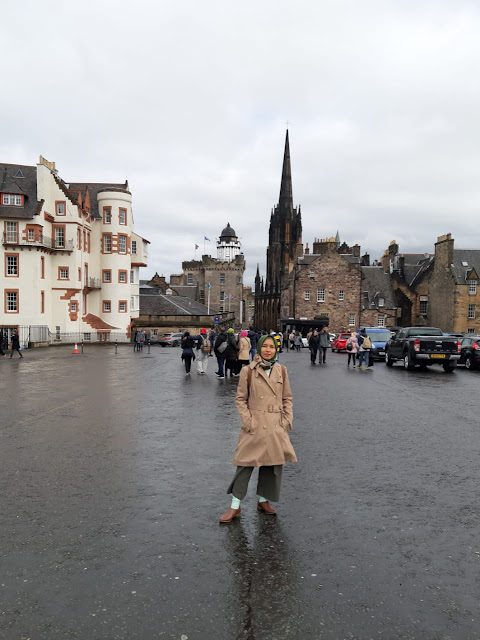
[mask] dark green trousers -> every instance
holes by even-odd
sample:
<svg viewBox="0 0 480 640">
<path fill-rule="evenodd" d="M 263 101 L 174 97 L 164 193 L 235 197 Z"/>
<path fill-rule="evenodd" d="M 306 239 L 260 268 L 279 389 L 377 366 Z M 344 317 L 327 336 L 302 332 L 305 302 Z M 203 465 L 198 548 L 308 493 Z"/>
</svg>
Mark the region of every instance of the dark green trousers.
<svg viewBox="0 0 480 640">
<path fill-rule="evenodd" d="M 260 466 L 257 487 L 257 495 L 265 498 L 269 501 L 276 502 L 279 500 L 282 477 L 283 465 L 278 465 L 274 466 Z M 233 494 L 233 496 L 241 500 L 245 497 L 247 491 L 250 478 L 253 471 L 254 467 L 244 467 L 238 466 L 233 479 L 228 488 L 227 494 Z"/>
</svg>

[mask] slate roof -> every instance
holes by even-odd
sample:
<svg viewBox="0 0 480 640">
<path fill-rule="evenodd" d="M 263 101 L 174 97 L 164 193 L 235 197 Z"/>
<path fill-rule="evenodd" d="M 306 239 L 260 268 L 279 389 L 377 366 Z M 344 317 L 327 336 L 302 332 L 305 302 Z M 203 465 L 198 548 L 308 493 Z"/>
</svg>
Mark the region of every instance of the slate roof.
<svg viewBox="0 0 480 640">
<path fill-rule="evenodd" d="M 103 217 L 98 210 L 98 201 L 97 197 L 99 192 L 103 190 L 119 190 L 125 192 L 130 193 L 128 183 L 127 181 L 121 184 L 117 183 L 68 183 L 67 188 L 73 195 L 77 196 L 78 192 L 82 192 L 82 202 L 84 199 L 84 194 L 87 187 L 89 192 L 90 199 L 91 213 L 92 217 L 99 219 Z"/>
<path fill-rule="evenodd" d="M 467 284 L 468 274 L 473 268 L 480 277 L 480 250 L 454 249 L 453 254 L 454 254 L 453 261 L 451 268 L 452 272 L 455 277 L 457 284 Z M 466 266 L 462 264 L 464 262 L 468 264 Z"/>
<path fill-rule="evenodd" d="M 373 266 L 364 266 L 361 268 L 363 277 L 362 284 L 362 297 L 364 292 L 368 290 L 368 300 L 363 299 L 363 309 L 377 309 L 381 310 L 382 308 L 391 309 L 397 307 L 391 283 L 389 273 L 385 273 L 383 267 Z M 378 307 L 378 298 L 384 298 L 384 307 Z M 370 304 L 374 301 L 374 305 Z"/>
<path fill-rule="evenodd" d="M 410 286 L 424 274 L 433 263 L 434 259 L 434 254 L 430 254 L 426 257 L 425 254 L 404 254 L 404 266 L 403 270 L 404 278 L 408 285 Z"/>
<path fill-rule="evenodd" d="M 140 294 L 140 315 L 157 315 L 162 316 L 185 315 L 209 315 L 207 307 L 201 303 L 193 301 L 187 297 L 167 295 L 146 295 Z M 215 315 L 214 311 L 210 310 L 210 315 Z"/>
<path fill-rule="evenodd" d="M 176 292 L 179 296 L 183 296 L 192 299 L 196 299 L 197 289 L 197 285 L 171 285 L 170 288 Z M 207 292 L 205 294 L 207 297 Z"/>
<path fill-rule="evenodd" d="M 19 218 L 32 219 L 41 209 L 43 201 L 37 201 L 37 171 L 36 166 L 18 165 L 0 163 L 0 193 L 8 193 L 25 196 L 24 203 L 24 207 L 8 206 L 0 205 L 0 217 L 9 218 Z M 15 177 L 20 171 L 25 177 Z"/>
</svg>

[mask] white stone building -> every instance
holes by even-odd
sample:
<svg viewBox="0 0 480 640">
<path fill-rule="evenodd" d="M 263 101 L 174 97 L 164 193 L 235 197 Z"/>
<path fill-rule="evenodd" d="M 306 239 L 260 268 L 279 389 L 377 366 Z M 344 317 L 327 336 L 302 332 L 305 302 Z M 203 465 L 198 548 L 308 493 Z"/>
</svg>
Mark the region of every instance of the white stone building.
<svg viewBox="0 0 480 640">
<path fill-rule="evenodd" d="M 0 164 L 0 217 L 3 221 L 1 250 L 3 254 L 0 273 L 3 296 L 0 302 L 0 326 L 9 329 L 20 328 L 22 343 L 35 340 L 66 341 L 73 336 L 86 341 L 104 341 L 113 338 L 128 340 L 132 319 L 139 316 L 139 268 L 147 265 L 148 242 L 133 232 L 132 197 L 127 182 L 119 184 L 105 183 L 66 183 L 59 176 L 54 164 L 41 157 L 37 166 Z"/>
</svg>

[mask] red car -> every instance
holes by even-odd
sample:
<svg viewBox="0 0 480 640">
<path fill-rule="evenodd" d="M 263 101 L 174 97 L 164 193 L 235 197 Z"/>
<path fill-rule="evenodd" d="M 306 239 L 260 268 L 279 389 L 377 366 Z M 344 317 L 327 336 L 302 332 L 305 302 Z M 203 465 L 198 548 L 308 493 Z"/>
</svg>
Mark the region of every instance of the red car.
<svg viewBox="0 0 480 640">
<path fill-rule="evenodd" d="M 333 353 L 335 350 L 339 352 L 342 351 L 346 351 L 346 344 L 347 340 L 351 337 L 351 333 L 340 333 L 332 342 L 331 348 Z"/>
</svg>

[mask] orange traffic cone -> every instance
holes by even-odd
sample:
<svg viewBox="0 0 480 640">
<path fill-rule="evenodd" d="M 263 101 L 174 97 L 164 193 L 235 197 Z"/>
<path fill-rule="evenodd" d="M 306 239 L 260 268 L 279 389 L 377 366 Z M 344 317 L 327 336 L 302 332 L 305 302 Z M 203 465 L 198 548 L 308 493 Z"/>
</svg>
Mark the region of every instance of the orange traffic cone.
<svg viewBox="0 0 480 640">
<path fill-rule="evenodd" d="M 74 349 L 73 354 L 77 354 L 79 353 L 77 345 L 77 343 L 75 343 L 75 345 Z"/>
</svg>

